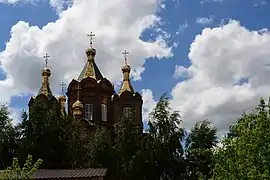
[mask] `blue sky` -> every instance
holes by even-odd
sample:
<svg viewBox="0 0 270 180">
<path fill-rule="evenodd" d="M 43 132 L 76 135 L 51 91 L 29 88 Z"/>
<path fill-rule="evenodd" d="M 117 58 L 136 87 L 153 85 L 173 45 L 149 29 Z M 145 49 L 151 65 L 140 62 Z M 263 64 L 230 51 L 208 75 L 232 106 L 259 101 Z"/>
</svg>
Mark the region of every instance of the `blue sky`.
<svg viewBox="0 0 270 180">
<path fill-rule="evenodd" d="M 149 89 L 152 93 L 152 101 L 155 102 L 165 92 L 171 93 L 174 88 L 187 78 L 182 76 L 174 77 L 175 67 L 180 66 L 187 68 L 192 64 L 188 56 L 190 52 L 190 47 L 196 36 L 202 33 L 203 29 L 208 28 L 220 27 L 223 24 L 228 24 L 230 19 L 238 21 L 244 27 L 250 31 L 253 30 L 258 31 L 265 28 L 269 30 L 270 26 L 269 18 L 270 14 L 270 2 L 267 0 L 226 0 L 221 1 L 213 0 L 204 0 L 204 4 L 199 0 L 173 0 L 168 1 L 164 1 L 165 8 L 161 9 L 156 12 L 157 16 L 161 17 L 161 25 L 158 27 L 171 36 L 166 39 L 167 46 L 172 47 L 173 57 L 164 57 L 160 59 L 152 58 L 147 59 L 143 65 L 145 69 L 141 76 L 141 80 L 133 82 L 135 89 L 141 92 L 142 89 Z M 59 17 L 55 9 L 47 2 L 33 4 L 25 3 L 10 4 L 4 3 L 0 3 L 0 52 L 5 51 L 6 47 L 5 43 L 9 41 L 11 28 L 20 21 L 29 22 L 30 26 L 37 26 L 41 28 L 51 22 L 57 21 Z M 26 107 L 29 99 L 29 95 L 23 96 L 15 96 L 11 97 L 10 108 L 18 110 Z M 156 38 L 161 33 L 152 28 L 142 31 L 140 38 L 144 41 L 148 41 Z M 0 68 L 0 80 L 5 80 L 5 73 Z M 248 107 L 254 107 L 254 102 L 253 104 Z M 33 76 L 39 76 L 38 73 Z M 202 103 L 203 99 L 199 101 Z M 205 18 L 200 20 L 200 18 Z"/>
</svg>

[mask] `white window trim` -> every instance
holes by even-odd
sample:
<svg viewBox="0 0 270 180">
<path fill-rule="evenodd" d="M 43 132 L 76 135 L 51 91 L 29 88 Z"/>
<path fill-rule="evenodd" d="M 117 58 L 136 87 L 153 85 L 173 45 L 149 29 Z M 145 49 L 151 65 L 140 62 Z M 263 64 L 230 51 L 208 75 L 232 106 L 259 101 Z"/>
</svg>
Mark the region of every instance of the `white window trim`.
<svg viewBox="0 0 270 180">
<path fill-rule="evenodd" d="M 93 119 L 93 104 L 85 104 L 85 119 L 92 121 Z"/>
<path fill-rule="evenodd" d="M 100 119 L 104 122 L 107 122 L 107 113 L 108 113 L 107 109 L 107 105 L 105 104 L 101 104 L 101 113 L 102 119 Z"/>
</svg>

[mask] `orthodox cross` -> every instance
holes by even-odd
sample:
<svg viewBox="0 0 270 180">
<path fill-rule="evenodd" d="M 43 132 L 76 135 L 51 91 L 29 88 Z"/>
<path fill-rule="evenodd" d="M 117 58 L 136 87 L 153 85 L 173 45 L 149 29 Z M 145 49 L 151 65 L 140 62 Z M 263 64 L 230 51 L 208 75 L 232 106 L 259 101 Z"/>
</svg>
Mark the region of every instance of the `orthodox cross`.
<svg viewBox="0 0 270 180">
<path fill-rule="evenodd" d="M 42 57 L 45 59 L 45 67 L 47 67 L 48 63 L 48 58 L 50 58 L 50 57 L 46 52 L 45 56 Z"/>
<path fill-rule="evenodd" d="M 63 82 L 60 84 L 62 91 L 63 96 L 64 94 L 64 89 L 66 84 Z"/>
<path fill-rule="evenodd" d="M 90 48 L 92 48 L 93 41 L 93 37 L 96 35 L 94 34 L 91 32 L 89 32 L 91 33 L 86 35 L 89 37 L 90 37 Z"/>
<path fill-rule="evenodd" d="M 125 64 L 127 64 L 127 55 L 130 53 L 128 51 L 124 50 L 125 51 L 121 53 L 124 55 L 125 60 Z"/>
</svg>

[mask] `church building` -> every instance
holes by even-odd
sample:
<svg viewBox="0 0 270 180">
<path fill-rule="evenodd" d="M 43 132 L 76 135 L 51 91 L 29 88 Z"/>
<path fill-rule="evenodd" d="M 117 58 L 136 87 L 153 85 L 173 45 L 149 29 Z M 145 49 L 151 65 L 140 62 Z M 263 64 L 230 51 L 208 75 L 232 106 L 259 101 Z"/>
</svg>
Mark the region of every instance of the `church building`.
<svg viewBox="0 0 270 180">
<path fill-rule="evenodd" d="M 31 104 L 39 99 L 42 99 L 48 102 L 54 107 L 59 106 L 63 114 L 66 114 L 82 120 L 91 127 L 103 126 L 112 129 L 119 121 L 123 115 L 132 114 L 136 123 L 140 128 L 141 132 L 143 127 L 142 118 L 142 103 L 143 103 L 141 95 L 137 92 L 135 92 L 130 81 L 130 76 L 131 68 L 127 62 L 127 53 L 126 49 L 123 53 L 125 62 L 121 70 L 122 70 L 123 78 L 119 92 L 115 92 L 114 86 L 108 79 L 104 77 L 98 67 L 98 54 L 92 46 L 92 38 L 93 34 L 91 32 L 90 37 L 90 46 L 86 51 L 87 61 L 78 77 L 73 79 L 69 84 L 67 88 L 67 92 L 57 98 L 53 94 L 50 88 L 50 80 L 51 72 L 47 65 L 47 61 L 48 57 L 47 53 L 44 57 L 46 61 L 45 67 L 42 71 L 42 85 L 36 97 L 31 97 L 29 104 L 29 112 L 31 109 Z"/>
</svg>

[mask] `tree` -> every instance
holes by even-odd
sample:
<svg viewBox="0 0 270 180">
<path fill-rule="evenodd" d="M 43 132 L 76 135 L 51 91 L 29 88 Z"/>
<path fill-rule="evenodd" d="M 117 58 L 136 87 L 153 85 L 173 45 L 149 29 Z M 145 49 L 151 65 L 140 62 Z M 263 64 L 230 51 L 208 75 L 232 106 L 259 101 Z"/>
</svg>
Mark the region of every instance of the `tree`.
<svg viewBox="0 0 270 180">
<path fill-rule="evenodd" d="M 140 149 L 140 142 L 141 134 L 138 127 L 135 123 L 134 117 L 132 113 L 130 113 L 130 114 L 122 116 L 119 123 L 116 125 L 115 132 L 116 137 L 115 140 L 115 145 L 113 149 L 113 154 L 115 154 L 118 158 L 117 165 L 116 169 L 118 170 L 119 179 L 134 179 L 134 176 L 132 176 L 134 170 L 134 166 L 132 164 L 132 160 L 135 158 L 136 154 Z"/>
<path fill-rule="evenodd" d="M 104 127 L 98 127 L 95 131 L 95 132 L 92 136 L 92 140 L 90 143 L 90 150 L 88 154 L 89 154 L 90 162 L 90 167 L 111 167 L 112 160 L 110 156 L 112 151 L 112 143 L 110 137 L 110 132 Z M 114 162 L 113 162 L 114 164 L 116 163 Z"/>
<path fill-rule="evenodd" d="M 88 133 L 89 129 L 84 126 L 83 121 L 82 119 L 75 119 L 71 117 L 67 117 L 67 119 L 65 127 L 66 132 L 65 135 L 65 142 L 67 146 L 67 154 L 66 158 L 71 168 L 89 168 L 90 166 L 90 158 L 91 144 L 90 144 L 93 139 L 93 137 Z"/>
<path fill-rule="evenodd" d="M 11 121 L 13 121 L 9 118 L 9 114 L 7 106 L 5 104 L 1 104 L 0 107 L 0 169 L 6 168 L 9 165 L 11 165 L 13 156 L 15 155 L 15 151 L 17 148 L 17 134 L 15 129 L 12 125 Z"/>
<path fill-rule="evenodd" d="M 216 146 L 217 142 L 217 129 L 211 125 L 212 124 L 208 121 L 204 120 L 204 121 L 196 123 L 194 127 L 192 128 L 190 133 L 188 134 L 185 145 L 186 145 L 186 158 L 187 178 L 190 179 L 199 179 L 197 178 L 201 177 L 204 179 L 209 179 L 212 175 L 212 170 L 214 166 L 215 163 L 214 158 L 214 152 L 213 148 Z"/>
<path fill-rule="evenodd" d="M 180 116 L 178 111 L 173 111 L 170 107 L 170 103 L 167 94 L 164 94 L 160 99 L 153 111 L 150 113 L 148 141 L 146 141 L 151 143 L 149 147 L 147 148 L 146 153 L 151 153 L 147 155 L 153 158 L 150 159 L 154 162 L 151 162 L 153 169 L 153 173 L 156 173 L 156 176 L 160 176 L 157 178 L 168 179 L 178 179 L 182 176 L 184 172 L 183 159 L 183 149 L 181 143 L 183 139 L 184 135 L 184 131 L 181 127 L 181 121 Z"/>
<path fill-rule="evenodd" d="M 17 158 L 14 158 L 13 161 L 12 166 L 1 172 L 0 173 L 0 179 L 2 179 L 9 180 L 7 179 L 14 180 L 24 180 L 33 179 L 33 174 L 34 174 L 42 162 L 39 158 L 33 165 L 32 162 L 32 156 L 30 155 L 27 156 L 26 162 L 23 167 L 23 168 L 20 167 L 19 162 Z"/>
<path fill-rule="evenodd" d="M 222 147 L 218 148 L 216 155 L 217 162 L 215 166 L 214 171 L 213 179 L 217 180 L 226 179 L 270 179 L 270 170 L 269 168 L 270 156 L 270 102 L 267 106 L 262 98 L 260 103 L 256 109 L 252 112 L 248 114 L 244 113 L 240 119 L 231 127 L 231 131 L 235 135 L 225 138 L 222 143 Z"/>
<path fill-rule="evenodd" d="M 66 153 L 66 144 L 64 140 L 64 135 L 65 131 L 64 127 L 65 121 L 61 114 L 60 107 L 56 99 L 48 99 L 47 97 L 39 96 L 31 103 L 31 107 L 29 110 L 29 118 L 26 113 L 23 113 L 23 119 L 20 125 L 21 140 L 20 147 L 20 157 L 22 161 L 26 157 L 28 153 L 32 155 L 36 161 L 40 157 L 43 161 L 42 168 L 61 168 L 66 167 L 64 160 Z"/>
</svg>

